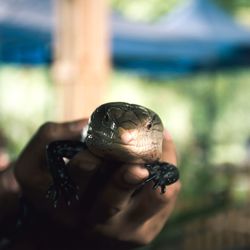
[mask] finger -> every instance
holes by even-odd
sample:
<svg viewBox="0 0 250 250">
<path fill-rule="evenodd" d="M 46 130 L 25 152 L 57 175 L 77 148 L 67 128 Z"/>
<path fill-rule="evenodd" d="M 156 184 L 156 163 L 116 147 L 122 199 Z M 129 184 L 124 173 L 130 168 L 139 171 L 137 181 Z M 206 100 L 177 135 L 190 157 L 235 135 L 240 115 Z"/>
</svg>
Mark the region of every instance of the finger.
<svg viewBox="0 0 250 250">
<path fill-rule="evenodd" d="M 87 119 L 80 119 L 82 120 L 78 120 L 70 122 L 60 123 L 48 122 L 42 125 L 34 137 L 38 141 L 43 145 L 56 140 L 67 140 L 80 138 L 83 129 L 87 124 Z"/>
<path fill-rule="evenodd" d="M 81 120 L 64 123 L 58 123 L 48 122 L 42 125 L 38 130 L 31 140 L 24 149 L 23 152 L 19 158 L 22 160 L 27 158 L 30 162 L 33 159 L 37 160 L 35 161 L 41 160 L 45 160 L 45 147 L 49 142 L 57 140 L 61 140 L 72 139 L 78 136 L 79 137 L 83 128 L 87 123 L 87 119 L 83 119 Z M 32 164 L 27 164 L 30 165 Z"/>
<path fill-rule="evenodd" d="M 147 184 L 143 189 L 138 195 L 139 196 L 134 197 L 135 201 L 134 202 L 134 207 L 131 208 L 129 216 L 140 222 L 147 220 L 166 207 L 171 201 L 176 199 L 177 195 L 179 192 L 181 185 L 179 181 L 171 185 L 167 186 L 165 194 L 162 194 L 160 188 L 154 190 L 153 187 L 154 183 L 152 182 Z M 167 130 L 164 131 L 163 147 L 163 151 L 161 161 L 165 161 L 170 163 L 176 165 L 177 161 L 176 152 L 175 146 L 171 136 Z M 143 213 L 139 212 L 143 210 Z"/>
<path fill-rule="evenodd" d="M 168 162 L 172 164 L 177 165 L 177 158 L 176 149 L 172 138 L 169 132 L 165 129 L 164 132 L 164 136 L 162 150 L 162 155 L 161 160 L 164 161 Z"/>
<path fill-rule="evenodd" d="M 159 190 L 152 190 L 153 184 L 145 186 L 141 192 L 136 196 L 134 198 L 133 207 L 132 205 L 127 213 L 127 218 L 135 224 L 139 224 L 143 223 L 147 221 L 153 217 L 158 213 L 163 210 L 168 210 L 171 203 L 176 200 L 178 194 L 180 190 L 181 186 L 180 182 L 179 181 L 167 187 L 167 191 L 163 194 L 161 194 Z"/>
<path fill-rule="evenodd" d="M 171 214 L 174 208 L 176 200 L 176 197 L 173 197 L 163 208 L 149 218 L 145 220 L 141 221 L 141 220 L 138 221 L 136 217 L 134 219 L 130 218 L 126 218 L 126 221 L 132 221 L 133 225 L 134 226 L 132 227 L 136 229 L 136 237 L 139 238 L 143 239 L 143 241 L 147 243 L 152 242 L 152 241 L 160 232 Z"/>
<path fill-rule="evenodd" d="M 70 175 L 74 181 L 79 187 L 79 195 L 82 196 L 85 191 L 88 184 L 96 172 L 98 168 L 101 164 L 101 160 L 92 154 L 91 154 L 87 149 L 79 153 L 69 162 L 68 167 Z"/>
<path fill-rule="evenodd" d="M 112 177 L 112 178 L 109 182 L 105 187 L 99 197 L 95 207 L 96 208 L 93 213 L 95 216 L 98 212 L 98 217 L 97 219 L 101 220 L 105 220 L 121 212 L 124 212 L 130 204 L 131 198 L 137 189 L 140 184 L 148 177 L 148 171 L 143 167 L 139 165 L 123 165 Z"/>
</svg>

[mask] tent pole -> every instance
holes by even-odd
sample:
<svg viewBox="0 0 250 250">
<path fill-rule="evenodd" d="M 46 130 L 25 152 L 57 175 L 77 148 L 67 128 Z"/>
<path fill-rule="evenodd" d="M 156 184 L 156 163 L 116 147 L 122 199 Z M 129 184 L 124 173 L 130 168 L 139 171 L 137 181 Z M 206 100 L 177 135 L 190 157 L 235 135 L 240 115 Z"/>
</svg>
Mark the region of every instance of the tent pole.
<svg viewBox="0 0 250 250">
<path fill-rule="evenodd" d="M 107 0 L 57 0 L 57 14 L 58 20 L 56 32 L 55 53 L 55 61 L 53 67 L 53 73 L 55 81 L 57 99 L 56 103 L 57 115 L 58 120 L 68 120 L 86 117 L 99 105 L 104 101 L 110 66 L 109 53 L 108 11 Z"/>
</svg>

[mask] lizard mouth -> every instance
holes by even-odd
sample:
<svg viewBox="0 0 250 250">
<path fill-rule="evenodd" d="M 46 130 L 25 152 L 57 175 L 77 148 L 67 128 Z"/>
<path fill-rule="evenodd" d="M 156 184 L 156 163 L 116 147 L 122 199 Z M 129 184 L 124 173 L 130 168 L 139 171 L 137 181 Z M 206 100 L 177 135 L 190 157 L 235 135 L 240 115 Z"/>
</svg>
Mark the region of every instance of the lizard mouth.
<svg viewBox="0 0 250 250">
<path fill-rule="evenodd" d="M 110 130 L 108 134 L 102 131 L 96 131 L 89 133 L 86 139 L 87 144 L 92 144 L 91 141 L 94 142 L 96 149 L 101 151 L 106 150 L 112 149 L 112 151 L 115 149 L 120 151 L 121 152 L 131 152 L 131 153 L 140 155 L 150 151 L 153 150 L 158 147 L 158 142 L 153 140 L 149 140 L 145 137 L 141 139 L 138 137 L 140 137 L 139 132 L 138 130 L 127 130 L 122 128 L 118 128 L 116 132 Z"/>
<path fill-rule="evenodd" d="M 87 134 L 86 140 L 93 140 L 101 142 L 103 144 L 111 144 L 111 143 L 124 145 L 131 146 L 137 146 L 138 130 L 127 130 L 121 127 L 119 127 L 116 131 L 110 130 L 108 132 L 100 131 L 92 131 Z"/>
</svg>

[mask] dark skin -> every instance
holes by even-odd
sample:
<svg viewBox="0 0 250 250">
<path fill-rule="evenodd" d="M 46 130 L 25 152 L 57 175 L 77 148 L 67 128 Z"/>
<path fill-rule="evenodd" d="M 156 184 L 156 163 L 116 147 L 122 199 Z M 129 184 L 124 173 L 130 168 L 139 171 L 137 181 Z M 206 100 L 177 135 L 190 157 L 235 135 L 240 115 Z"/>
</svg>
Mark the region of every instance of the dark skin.
<svg viewBox="0 0 250 250">
<path fill-rule="evenodd" d="M 152 183 L 147 184 L 138 192 L 136 191 L 141 182 L 148 177 L 148 172 L 142 165 L 134 164 L 121 164 L 113 166 L 115 170 L 109 181 L 101 186 L 96 185 L 89 188 L 88 184 L 94 180 L 96 171 L 100 168 L 107 167 L 112 163 L 105 162 L 92 154 L 87 150 L 76 155 L 69 163 L 70 176 L 79 187 L 80 201 L 74 201 L 69 208 L 65 203 L 61 202 L 56 209 L 45 196 L 46 192 L 51 182 L 51 178 L 46 164 L 45 147 L 49 142 L 57 140 L 70 140 L 80 138 L 81 129 L 88 121 L 85 119 L 67 123 L 48 123 L 42 126 L 27 145 L 16 162 L 14 168 L 15 178 L 20 188 L 15 193 L 21 192 L 33 209 L 35 218 L 33 225 L 28 225 L 17 240 L 12 249 L 60 249 L 82 249 L 132 249 L 137 246 L 147 245 L 158 235 L 173 210 L 180 187 L 179 181 L 167 187 L 167 193 L 161 194 L 160 189 L 152 190 Z M 174 145 L 169 133 L 165 131 L 164 136 L 162 160 L 176 165 L 176 154 Z"/>
</svg>

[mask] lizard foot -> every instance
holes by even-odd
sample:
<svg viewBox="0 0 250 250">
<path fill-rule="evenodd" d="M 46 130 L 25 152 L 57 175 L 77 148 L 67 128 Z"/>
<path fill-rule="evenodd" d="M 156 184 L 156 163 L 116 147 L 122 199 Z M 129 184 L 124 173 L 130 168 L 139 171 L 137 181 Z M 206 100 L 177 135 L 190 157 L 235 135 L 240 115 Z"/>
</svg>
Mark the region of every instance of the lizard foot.
<svg viewBox="0 0 250 250">
<path fill-rule="evenodd" d="M 148 182 L 152 181 L 154 182 L 153 189 L 157 189 L 159 187 L 161 188 L 161 192 L 162 194 L 166 192 L 166 186 L 175 183 L 179 178 L 179 172 L 177 167 L 172 164 L 165 162 L 154 162 L 156 163 L 149 164 L 145 164 L 145 167 L 148 169 L 149 173 L 149 177 L 142 183 L 143 185 L 147 183 Z"/>
<path fill-rule="evenodd" d="M 54 184 L 50 185 L 49 189 L 48 189 L 46 197 L 53 202 L 54 207 L 56 208 L 60 199 L 62 196 L 68 206 L 70 206 L 73 200 L 79 200 L 78 191 L 79 188 L 73 182 L 65 181 L 58 185 L 60 186 Z"/>
</svg>

